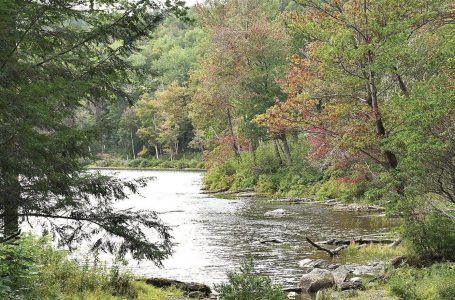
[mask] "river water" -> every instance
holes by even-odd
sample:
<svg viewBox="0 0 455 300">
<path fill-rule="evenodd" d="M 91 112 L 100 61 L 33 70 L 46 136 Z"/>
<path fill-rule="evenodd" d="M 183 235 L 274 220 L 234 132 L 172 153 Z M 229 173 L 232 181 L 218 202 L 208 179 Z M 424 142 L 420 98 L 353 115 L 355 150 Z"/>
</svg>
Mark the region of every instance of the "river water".
<svg viewBox="0 0 455 300">
<path fill-rule="evenodd" d="M 304 240 L 306 235 L 316 241 L 332 238 L 348 238 L 388 232 L 394 224 L 388 224 L 382 219 L 366 217 L 362 214 L 334 211 L 325 207 L 305 204 L 286 204 L 251 198 L 220 199 L 201 193 L 201 181 L 203 173 L 188 171 L 131 171 L 116 171 L 116 176 L 127 179 L 152 176 L 156 178 L 140 191 L 140 195 L 132 195 L 128 200 L 121 203 L 121 207 L 130 207 L 136 209 L 149 209 L 157 211 L 164 222 L 171 227 L 175 245 L 173 256 L 164 261 L 164 268 L 157 268 L 153 263 L 145 261 L 130 261 L 127 268 L 134 273 L 148 277 L 161 277 L 205 283 L 210 285 L 226 280 L 226 272 L 237 269 L 242 260 L 250 256 L 254 258 L 257 269 L 262 273 L 271 276 L 274 282 L 287 286 L 295 286 L 302 274 L 297 262 L 305 258 L 327 258 L 327 254 L 316 251 Z M 286 215 L 282 217 L 265 217 L 264 212 L 280 208 L 286 210 Z M 277 239 L 284 242 L 280 244 L 259 242 L 271 239 Z"/>
</svg>

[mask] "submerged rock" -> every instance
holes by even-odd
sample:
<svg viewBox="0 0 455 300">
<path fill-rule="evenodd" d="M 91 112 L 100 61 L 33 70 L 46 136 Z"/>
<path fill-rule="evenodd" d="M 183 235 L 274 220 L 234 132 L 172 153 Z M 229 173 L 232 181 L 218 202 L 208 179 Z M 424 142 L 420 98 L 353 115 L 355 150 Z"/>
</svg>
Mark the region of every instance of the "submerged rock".
<svg viewBox="0 0 455 300">
<path fill-rule="evenodd" d="M 279 217 L 285 215 L 285 213 L 286 213 L 284 209 L 277 209 L 275 210 L 269 211 L 264 214 L 264 216 Z"/>
<path fill-rule="evenodd" d="M 290 292 L 287 294 L 287 298 L 291 300 L 293 300 L 297 299 L 298 294 L 295 292 Z"/>
<path fill-rule="evenodd" d="M 279 244 L 283 243 L 283 241 L 275 238 L 272 239 L 262 240 L 259 242 L 262 244 L 274 243 L 272 244 Z"/>
</svg>

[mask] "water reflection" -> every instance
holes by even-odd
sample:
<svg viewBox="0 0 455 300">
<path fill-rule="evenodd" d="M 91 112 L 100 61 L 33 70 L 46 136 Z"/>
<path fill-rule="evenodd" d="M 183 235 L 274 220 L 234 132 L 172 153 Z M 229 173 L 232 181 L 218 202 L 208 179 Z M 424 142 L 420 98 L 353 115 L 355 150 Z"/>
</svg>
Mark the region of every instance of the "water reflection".
<svg viewBox="0 0 455 300">
<path fill-rule="evenodd" d="M 210 284 L 217 283 L 226 279 L 226 271 L 236 269 L 242 260 L 250 255 L 254 257 L 258 269 L 265 274 L 270 275 L 275 282 L 288 286 L 296 284 L 302 273 L 298 266 L 298 260 L 310 257 L 327 257 L 324 253 L 315 252 L 304 240 L 305 235 L 317 240 L 328 239 L 334 237 L 342 237 L 347 238 L 387 232 L 392 224 L 373 221 L 369 218 L 361 217 L 351 213 L 332 211 L 322 207 L 307 205 L 283 204 L 251 199 L 234 199 L 228 200 L 218 199 L 200 193 L 202 173 L 182 171 L 120 171 L 117 176 L 131 179 L 143 176 L 153 176 L 157 178 L 140 191 L 142 196 L 134 195 L 119 205 L 123 207 L 133 207 L 139 209 L 152 209 L 159 212 L 164 222 L 172 227 L 176 245 L 174 255 L 164 262 L 164 268 L 160 269 L 149 262 L 130 262 L 128 268 L 134 273 L 146 276 L 173 278 L 185 281 L 195 281 Z M 279 208 L 285 209 L 286 213 L 283 217 L 265 217 L 263 213 Z M 281 240 L 282 244 L 260 242 L 271 238 Z"/>
</svg>

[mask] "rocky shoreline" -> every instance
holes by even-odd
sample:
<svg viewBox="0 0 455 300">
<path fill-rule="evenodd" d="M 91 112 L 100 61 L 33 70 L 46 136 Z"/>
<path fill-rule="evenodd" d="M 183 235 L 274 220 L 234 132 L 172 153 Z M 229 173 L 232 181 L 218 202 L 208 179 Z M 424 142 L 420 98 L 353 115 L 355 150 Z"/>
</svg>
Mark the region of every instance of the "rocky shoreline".
<svg viewBox="0 0 455 300">
<path fill-rule="evenodd" d="M 289 197 L 281 198 L 272 198 L 257 193 L 251 188 L 247 188 L 245 189 L 235 190 L 221 189 L 212 191 L 204 190 L 201 193 L 203 194 L 212 195 L 216 197 L 223 198 L 231 199 L 236 198 L 259 198 L 263 199 L 266 198 L 270 202 L 276 203 L 291 204 L 299 204 L 320 205 L 332 208 L 337 211 L 360 212 L 376 212 L 381 213 L 385 211 L 384 207 L 377 205 L 366 204 L 356 203 L 344 203 L 343 201 L 336 199 L 321 200 L 317 200 L 310 198 Z"/>
<path fill-rule="evenodd" d="M 340 264 L 334 263 L 321 259 L 304 259 L 299 262 L 299 266 L 302 270 L 302 276 L 296 286 L 283 288 L 289 300 L 302 299 L 302 296 L 308 298 L 314 298 L 318 299 L 319 292 L 324 289 L 331 288 L 348 295 L 356 290 L 367 288 L 375 282 L 384 278 L 387 265 L 395 267 L 403 262 L 405 258 L 399 257 L 389 262 L 377 261 L 373 261 L 363 264 Z M 204 284 L 191 282 L 189 283 L 171 279 L 159 278 L 149 278 L 144 281 L 148 284 L 160 288 L 174 286 L 184 291 L 185 295 L 190 298 L 201 299 L 218 299 L 216 292 L 211 289 L 208 285 Z"/>
</svg>

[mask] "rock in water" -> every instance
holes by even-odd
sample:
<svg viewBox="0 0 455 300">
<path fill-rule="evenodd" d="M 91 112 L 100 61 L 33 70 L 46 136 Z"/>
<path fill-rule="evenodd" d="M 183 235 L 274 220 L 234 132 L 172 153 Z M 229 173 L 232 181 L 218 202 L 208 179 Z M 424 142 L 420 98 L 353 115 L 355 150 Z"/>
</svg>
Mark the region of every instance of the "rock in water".
<svg viewBox="0 0 455 300">
<path fill-rule="evenodd" d="M 277 217 L 283 216 L 285 214 L 285 210 L 283 209 L 278 209 L 270 211 L 269 211 L 264 214 L 264 216 L 268 216 Z"/>
<path fill-rule="evenodd" d="M 299 267 L 303 269 L 305 273 L 308 273 L 315 268 L 330 270 L 334 270 L 340 266 L 337 264 L 333 264 L 322 259 L 315 259 L 317 260 L 311 259 L 304 259 L 300 261 L 299 262 Z"/>
<path fill-rule="evenodd" d="M 287 297 L 289 300 L 293 300 L 297 299 L 298 294 L 295 292 L 289 292 L 287 296 Z"/>
<path fill-rule="evenodd" d="M 334 278 L 332 272 L 328 271 L 329 270 L 315 268 L 310 272 L 302 276 L 299 283 L 299 287 L 305 291 L 309 293 L 314 293 L 322 289 L 333 287 L 335 285 Z"/>
</svg>

